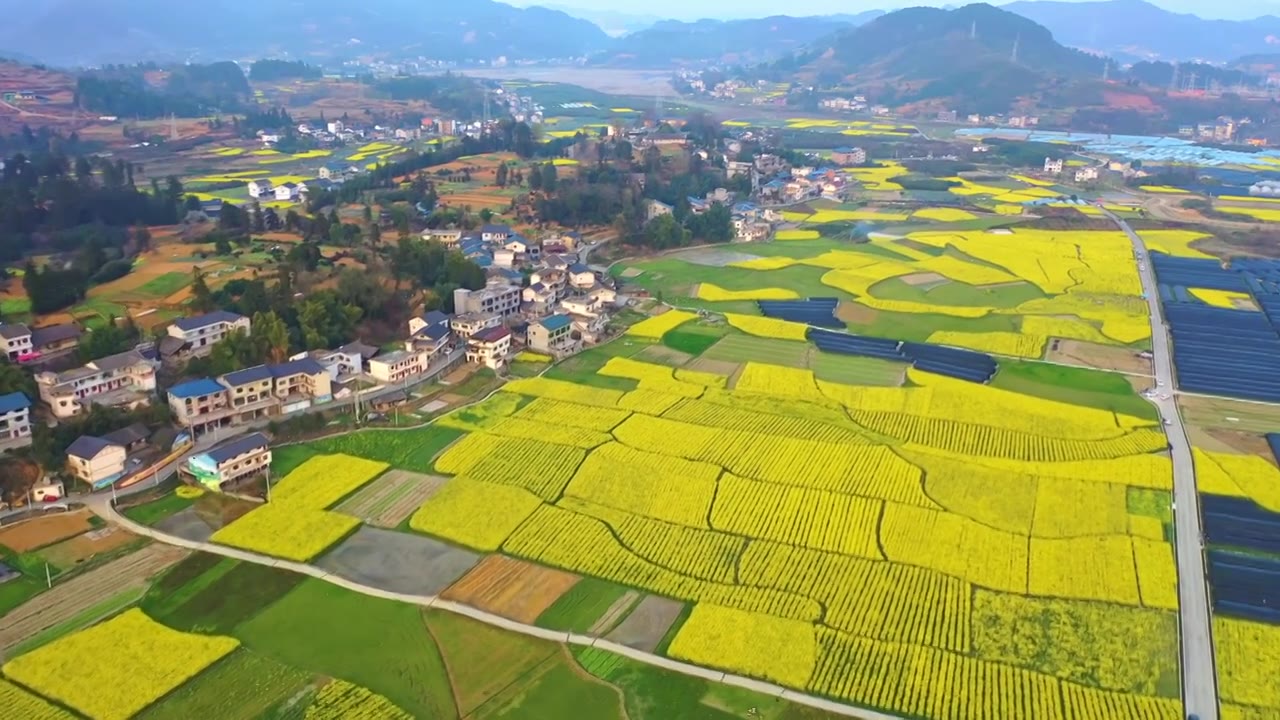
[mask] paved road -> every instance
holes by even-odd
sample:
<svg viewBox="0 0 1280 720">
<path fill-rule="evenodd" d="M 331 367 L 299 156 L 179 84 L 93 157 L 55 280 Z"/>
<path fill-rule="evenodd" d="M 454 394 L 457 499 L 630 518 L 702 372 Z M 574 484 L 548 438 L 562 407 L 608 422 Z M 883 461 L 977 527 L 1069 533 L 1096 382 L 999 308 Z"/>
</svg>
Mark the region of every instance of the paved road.
<svg viewBox="0 0 1280 720">
<path fill-rule="evenodd" d="M 1186 714 L 1198 716 L 1199 720 L 1217 720 L 1219 716 L 1211 621 L 1202 539 L 1201 514 L 1191 447 L 1177 406 L 1170 342 L 1163 317 L 1155 275 L 1143 241 L 1126 222 L 1108 211 L 1109 218 L 1130 236 L 1136 253 L 1142 255 L 1144 269 L 1140 272 L 1143 288 L 1148 300 L 1152 326 L 1153 364 L 1161 393 L 1170 399 L 1151 398 L 1163 418 L 1170 421 L 1165 430 L 1170 444 L 1174 471 L 1175 535 L 1181 638 L 1183 699 Z"/>
<path fill-rule="evenodd" d="M 433 596 L 398 593 L 354 582 L 310 565 L 288 561 L 211 543 L 196 542 L 164 533 L 132 521 L 116 511 L 108 495 L 99 494 L 89 497 L 86 504 L 95 514 L 136 534 L 146 536 L 167 544 L 198 550 L 261 565 L 276 567 L 316 578 L 364 595 L 409 603 L 462 615 L 512 632 L 556 642 L 594 647 L 623 655 L 634 660 L 682 674 L 744 688 L 766 695 L 848 717 L 869 720 L 902 720 L 895 716 L 834 702 L 749 678 L 713 670 L 648 653 L 592 636 L 554 631 L 513 621 L 472 607 Z"/>
</svg>

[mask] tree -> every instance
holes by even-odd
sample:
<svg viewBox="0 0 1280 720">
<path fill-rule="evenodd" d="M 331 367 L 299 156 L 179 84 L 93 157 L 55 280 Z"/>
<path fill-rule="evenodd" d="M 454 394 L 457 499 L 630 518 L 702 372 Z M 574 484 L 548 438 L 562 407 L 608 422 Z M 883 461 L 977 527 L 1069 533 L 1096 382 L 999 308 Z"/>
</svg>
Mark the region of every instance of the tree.
<svg viewBox="0 0 1280 720">
<path fill-rule="evenodd" d="M 237 329 L 212 346 L 209 357 L 209 374 L 220 375 L 254 365 L 261 364 L 263 356 L 259 354 L 259 344 L 242 329 Z"/>
<path fill-rule="evenodd" d="M 543 190 L 548 193 L 552 193 L 556 191 L 558 182 L 558 173 L 554 162 L 548 162 L 543 165 L 541 169 Z"/>
<path fill-rule="evenodd" d="M 492 210 L 486 207 L 487 208 L 482 208 L 479 214 L 481 220 L 485 223 L 489 223 L 493 217 L 493 213 Z"/>
<path fill-rule="evenodd" d="M 273 311 L 254 313 L 251 323 L 253 328 L 252 338 L 259 344 L 259 354 L 272 363 L 283 363 L 287 357 L 289 349 L 289 333 L 286 323 Z"/>
<path fill-rule="evenodd" d="M 85 334 L 81 339 L 79 345 L 79 351 L 80 359 L 86 363 L 101 358 L 127 351 L 136 344 L 139 338 L 136 327 L 130 319 L 122 325 L 118 323 L 116 318 L 111 316 L 105 325 Z"/>
<path fill-rule="evenodd" d="M 504 162 L 497 167 L 496 173 L 495 184 L 499 187 L 505 187 L 507 184 L 509 170 L 507 164 Z"/>
<path fill-rule="evenodd" d="M 132 237 L 138 252 L 141 253 L 150 249 L 152 237 L 147 227 L 142 224 L 134 226 Z"/>
<path fill-rule="evenodd" d="M 0 395 L 16 392 L 23 392 L 30 400 L 38 397 L 37 387 L 32 375 L 16 364 L 9 362 L 6 358 L 0 357 Z"/>
<path fill-rule="evenodd" d="M 253 205 L 252 216 L 252 231 L 258 233 L 265 232 L 266 226 L 265 216 L 260 204 L 255 202 Z"/>
<path fill-rule="evenodd" d="M 231 255 L 233 251 L 230 241 L 225 235 L 219 234 L 214 243 L 214 253 L 221 256 Z"/>
<path fill-rule="evenodd" d="M 193 268 L 192 299 L 190 305 L 193 310 L 203 313 L 210 312 L 216 308 L 212 294 L 204 278 L 203 274 L 199 268 Z"/>
<path fill-rule="evenodd" d="M 535 165 L 529 168 L 528 185 L 531 191 L 538 192 L 542 187 L 543 176 L 539 166 Z"/>
</svg>

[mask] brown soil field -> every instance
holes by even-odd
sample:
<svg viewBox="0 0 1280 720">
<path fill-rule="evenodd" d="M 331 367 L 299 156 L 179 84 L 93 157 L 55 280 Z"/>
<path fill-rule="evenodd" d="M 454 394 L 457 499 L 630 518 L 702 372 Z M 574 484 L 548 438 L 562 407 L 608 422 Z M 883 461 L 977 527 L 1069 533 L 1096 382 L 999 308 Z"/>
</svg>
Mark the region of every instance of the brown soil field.
<svg viewBox="0 0 1280 720">
<path fill-rule="evenodd" d="M 947 278 L 937 273 L 927 272 L 922 273 L 918 273 L 902 276 L 900 279 L 906 284 L 912 286 L 921 286 L 949 282 Z"/>
<path fill-rule="evenodd" d="M 395 528 L 440 489 L 446 482 L 447 478 L 416 473 L 400 470 L 391 470 L 339 506 L 336 511 L 355 517 L 375 526 L 387 528 Z"/>
<path fill-rule="evenodd" d="M 499 195 L 491 195 L 483 193 L 469 193 L 446 194 L 439 196 L 439 203 L 446 206 L 457 207 L 470 206 L 474 212 L 486 208 L 496 211 L 506 211 L 510 206 L 511 198 Z"/>
<path fill-rule="evenodd" d="M 1147 375 L 1153 373 L 1150 361 L 1139 357 L 1135 350 L 1073 340 L 1057 340 L 1055 349 L 1052 341 L 1046 358 L 1053 362 L 1082 365 L 1100 369 Z"/>
<path fill-rule="evenodd" d="M 468 604 L 523 623 L 532 623 L 545 610 L 580 580 L 579 576 L 500 555 L 490 555 L 470 572 L 444 592 L 442 597 Z"/>
<path fill-rule="evenodd" d="M 653 345 L 641 351 L 637 356 L 638 359 L 647 360 L 674 367 L 681 367 L 688 363 L 693 357 L 692 355 L 659 345 Z"/>
<path fill-rule="evenodd" d="M 1266 439 L 1262 436 L 1257 434 L 1218 428 L 1213 428 L 1203 431 L 1228 447 L 1232 452 L 1255 455 L 1266 458 L 1274 463 L 1275 458 Z"/>
<path fill-rule="evenodd" d="M 1274 431 L 1280 424 L 1280 406 L 1230 400 L 1226 399 L 1181 395 L 1178 399 L 1185 419 L 1188 423 L 1205 428 L 1216 428 L 1261 434 Z"/>
<path fill-rule="evenodd" d="M 129 589 L 145 587 L 149 579 L 184 558 L 190 552 L 185 549 L 156 543 L 141 550 L 71 579 L 36 597 L 0 618 L 0 648 L 5 650 L 42 631 L 69 619 L 103 601 Z"/>
<path fill-rule="evenodd" d="M 92 525 L 89 521 L 92 514 L 87 510 L 69 512 L 61 512 L 40 517 L 0 529 L 0 544 L 16 552 L 26 552 L 70 538 L 92 529 Z"/>
<path fill-rule="evenodd" d="M 838 306 L 836 312 L 836 317 L 840 320 L 850 323 L 857 324 L 870 324 L 874 322 L 878 316 L 878 311 L 854 302 L 841 302 Z"/>
<path fill-rule="evenodd" d="M 711 373 L 727 377 L 732 377 L 738 372 L 740 365 L 736 363 L 700 358 L 688 364 L 687 368 L 691 370 Z"/>
<path fill-rule="evenodd" d="M 654 650 L 683 610 L 684 604 L 677 601 L 655 596 L 646 596 L 616 629 L 609 633 L 606 638 L 623 645 L 649 652 Z"/>
<path fill-rule="evenodd" d="M 111 526 L 83 534 L 39 551 L 39 555 L 53 565 L 60 568 L 70 568 L 101 553 L 110 551 L 138 539 L 139 536 L 134 535 L 117 526 Z"/>
</svg>

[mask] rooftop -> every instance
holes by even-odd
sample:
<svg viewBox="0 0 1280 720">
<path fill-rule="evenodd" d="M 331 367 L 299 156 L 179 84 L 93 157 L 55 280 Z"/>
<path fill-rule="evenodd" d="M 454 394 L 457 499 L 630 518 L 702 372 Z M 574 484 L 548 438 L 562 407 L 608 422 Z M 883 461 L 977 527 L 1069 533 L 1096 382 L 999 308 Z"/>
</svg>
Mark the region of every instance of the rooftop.
<svg viewBox="0 0 1280 720">
<path fill-rule="evenodd" d="M 173 324 L 181 330 L 186 332 L 222 323 L 232 323 L 243 319 L 242 315 L 226 311 L 216 311 L 203 315 L 175 320 Z"/>
<path fill-rule="evenodd" d="M 268 448 L 270 443 L 265 436 L 260 433 L 253 434 L 237 439 L 211 450 L 206 454 L 218 464 L 254 450 Z"/>
<path fill-rule="evenodd" d="M 30 330 L 26 325 L 20 324 L 10 324 L 0 323 L 0 338 L 9 339 L 15 339 L 28 336 L 32 334 Z"/>
<path fill-rule="evenodd" d="M 101 438 L 109 442 L 125 446 L 148 439 L 151 435 L 150 431 L 146 426 L 141 423 L 135 423 L 121 429 L 104 435 Z"/>
<path fill-rule="evenodd" d="M 103 438 L 85 435 L 76 440 L 67 448 L 66 455 L 87 460 L 91 460 L 96 457 L 104 450 L 113 446 L 120 447 L 120 445 L 110 442 Z"/>
<path fill-rule="evenodd" d="M 33 345 L 40 346 L 79 338 L 81 334 L 80 328 L 71 322 L 42 328 L 36 328 L 31 331 Z"/>
<path fill-rule="evenodd" d="M 203 378 L 176 385 L 168 391 L 171 396 L 181 399 L 194 398 L 224 392 L 227 388 L 210 378 Z"/>
<path fill-rule="evenodd" d="M 30 407 L 31 403 L 25 394 L 18 392 L 0 396 L 0 414 L 5 414 Z"/>
<path fill-rule="evenodd" d="M 571 318 L 567 315 L 552 315 L 540 320 L 539 324 L 550 331 L 561 329 L 571 324 Z"/>
<path fill-rule="evenodd" d="M 497 342 L 511 335 L 510 330 L 503 326 L 496 326 L 481 331 L 473 335 L 470 339 L 475 342 L 486 343 Z"/>
</svg>

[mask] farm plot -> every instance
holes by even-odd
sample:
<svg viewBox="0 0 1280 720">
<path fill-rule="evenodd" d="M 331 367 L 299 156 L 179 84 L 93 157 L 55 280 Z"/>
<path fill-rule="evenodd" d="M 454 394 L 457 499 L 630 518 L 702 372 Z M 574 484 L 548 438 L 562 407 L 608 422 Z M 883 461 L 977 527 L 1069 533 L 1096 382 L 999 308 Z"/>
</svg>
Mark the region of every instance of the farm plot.
<svg viewBox="0 0 1280 720">
<path fill-rule="evenodd" d="M 685 604 L 657 596 L 647 595 L 621 623 L 605 637 L 610 640 L 626 646 L 649 652 L 654 651 L 684 610 Z"/>
<path fill-rule="evenodd" d="M 109 526 L 99 529 L 90 531 L 43 549 L 36 554 L 56 567 L 70 568 L 99 554 L 116 550 L 136 541 L 140 541 L 140 537 L 132 534 L 117 526 Z"/>
<path fill-rule="evenodd" d="M 1117 644 L 1097 641 L 1137 618 L 1154 628 L 1173 624 L 1173 548 L 1147 524 L 1130 520 L 1129 489 L 1169 489 L 1172 470 L 1163 436 L 1153 420 L 909 370 L 907 387 L 879 387 L 818 380 L 808 368 L 749 362 L 726 387 L 706 386 L 681 396 L 696 377 L 633 358 L 604 365 L 609 373 L 663 386 L 674 401 L 608 424 L 615 441 L 591 449 L 556 494 L 528 491 L 528 462 L 489 466 L 483 482 L 466 477 L 500 442 L 477 431 L 449 451 L 459 497 L 440 504 L 443 492 L 424 505 L 414 529 L 472 547 L 499 552 L 446 592 L 447 596 L 555 627 L 607 631 L 615 616 L 627 642 L 666 649 L 670 655 L 911 716 L 988 719 L 1093 717 L 1097 707 L 1122 707 L 1121 716 L 1160 717 L 1177 712 L 1176 653 L 1165 632 L 1140 632 Z M 507 391 L 540 398 L 519 412 L 539 413 L 569 402 L 600 413 L 637 393 L 542 378 L 512 382 Z M 689 621 L 667 634 L 658 620 L 680 614 L 669 605 L 651 624 L 634 611 L 625 619 L 623 586 L 693 608 Z M 534 614 L 528 592 L 515 609 L 505 594 L 526 586 L 519 560 L 540 563 L 568 576 L 547 588 Z M 941 680 L 923 687 L 898 670 L 881 677 L 866 667 L 918 667 Z M 998 651 L 985 627 L 1004 622 L 1021 644 Z M 1046 616 L 1054 623 L 1052 633 L 1036 630 Z M 974 654 L 979 637 L 989 648 L 987 657 Z"/>
<path fill-rule="evenodd" d="M 387 472 L 379 479 L 338 506 L 336 511 L 358 518 L 364 522 L 380 527 L 391 528 L 398 526 L 441 488 L 448 478 L 396 470 Z"/>
<path fill-rule="evenodd" d="M 363 527 L 319 561 L 318 566 L 334 574 L 356 582 L 392 591 L 415 595 L 436 595 L 446 589 L 480 562 L 480 555 L 424 537 L 369 527 Z"/>
<path fill-rule="evenodd" d="M 0 545 L 18 553 L 28 552 L 76 536 L 93 528 L 90 522 L 92 515 L 88 509 L 47 515 L 0 528 Z"/>
<path fill-rule="evenodd" d="M 109 563 L 58 585 L 0 618 L 0 649 L 7 650 L 29 638 L 74 618 L 102 601 L 129 591 L 144 589 L 149 579 L 186 556 L 188 551 L 168 545 L 153 544 L 137 552 Z"/>
<path fill-rule="evenodd" d="M 218 718 L 222 720 L 250 720 L 259 717 L 288 700 L 311 679 L 309 674 L 279 663 L 264 655 L 240 648 L 138 716 L 139 720 L 190 720 L 194 718 Z"/>
<path fill-rule="evenodd" d="M 471 605 L 517 621 L 531 624 L 560 597 L 580 581 L 580 576 L 499 555 L 491 555 L 445 591 L 442 597 Z"/>
<path fill-rule="evenodd" d="M 151 620 L 140 610 L 134 609 L 101 624 L 62 639 L 6 663 L 3 670 L 7 676 L 89 716 L 106 720 L 125 720 L 162 697 L 238 647 L 239 642 L 233 638 L 190 635 L 172 630 Z M 68 683 L 63 676 L 69 665 L 77 666 L 80 682 Z"/>
</svg>

